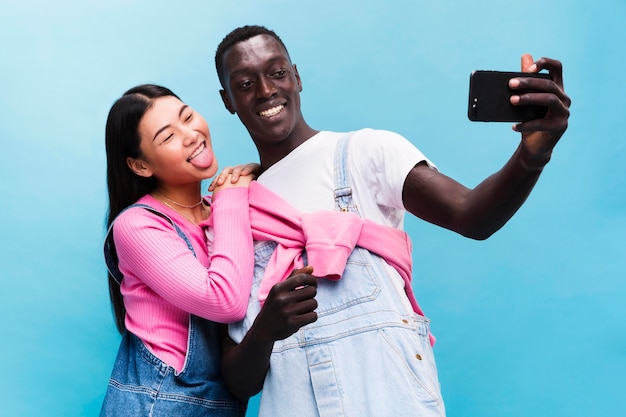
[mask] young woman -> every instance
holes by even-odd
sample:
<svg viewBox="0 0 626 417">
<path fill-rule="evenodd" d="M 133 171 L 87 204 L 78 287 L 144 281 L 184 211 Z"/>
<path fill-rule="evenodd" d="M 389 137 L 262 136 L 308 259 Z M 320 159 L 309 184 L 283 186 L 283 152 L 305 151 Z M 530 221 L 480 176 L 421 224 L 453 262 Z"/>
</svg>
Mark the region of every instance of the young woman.
<svg viewBox="0 0 626 417">
<path fill-rule="evenodd" d="M 109 288 L 117 326 L 123 336 L 101 411 L 101 416 L 244 416 L 246 404 L 237 400 L 225 389 L 219 372 L 220 350 L 218 323 L 236 322 L 245 316 L 253 272 L 253 250 L 249 216 L 248 191 L 251 175 L 237 176 L 237 182 L 226 181 L 214 189 L 211 197 L 201 197 L 201 181 L 215 175 L 218 167 L 212 148 L 209 128 L 204 118 L 183 102 L 169 89 L 154 85 L 141 85 L 127 91 L 111 108 L 106 125 L 107 175 L 109 199 L 108 223 L 109 227 L 105 248 L 109 274 Z M 207 242 L 207 233 L 213 236 L 211 248 Z"/>
</svg>

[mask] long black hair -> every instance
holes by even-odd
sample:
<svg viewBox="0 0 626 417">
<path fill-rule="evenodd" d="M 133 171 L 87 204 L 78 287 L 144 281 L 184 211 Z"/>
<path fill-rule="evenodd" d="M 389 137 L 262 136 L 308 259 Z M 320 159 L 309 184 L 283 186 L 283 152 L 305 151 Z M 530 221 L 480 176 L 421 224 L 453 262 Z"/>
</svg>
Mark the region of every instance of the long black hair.
<svg viewBox="0 0 626 417">
<path fill-rule="evenodd" d="M 134 87 L 127 91 L 114 103 L 109 112 L 106 124 L 105 138 L 107 162 L 107 179 L 109 206 L 106 218 L 107 229 L 119 213 L 145 195 L 154 191 L 157 185 L 156 179 L 152 177 L 142 177 L 134 173 L 127 164 L 127 157 L 138 158 L 142 156 L 140 147 L 139 124 L 145 113 L 153 104 L 154 99 L 166 96 L 178 97 L 170 89 L 152 84 L 145 84 Z M 121 334 L 125 331 L 125 317 L 126 311 L 120 290 L 120 286 L 110 274 L 108 275 L 110 298 L 117 328 Z M 113 258 L 117 260 L 113 244 L 111 245 Z"/>
</svg>

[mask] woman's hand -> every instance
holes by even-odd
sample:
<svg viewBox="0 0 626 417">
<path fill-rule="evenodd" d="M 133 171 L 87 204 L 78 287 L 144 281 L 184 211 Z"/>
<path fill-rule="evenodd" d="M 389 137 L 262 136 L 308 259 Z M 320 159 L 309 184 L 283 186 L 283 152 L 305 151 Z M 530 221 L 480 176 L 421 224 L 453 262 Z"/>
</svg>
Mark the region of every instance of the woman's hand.
<svg viewBox="0 0 626 417">
<path fill-rule="evenodd" d="M 233 180 L 233 174 L 228 174 L 222 184 L 213 186 L 212 195 L 215 196 L 219 192 L 224 189 L 229 188 L 244 187 L 248 187 L 253 179 L 253 177 L 249 175 L 243 176 L 238 177 L 237 181 Z"/>
<path fill-rule="evenodd" d="M 220 189 L 228 187 L 228 183 L 238 186 L 248 186 L 251 180 L 255 179 L 258 175 L 260 171 L 260 165 L 256 163 L 250 163 L 224 168 L 220 174 L 213 179 L 208 189 L 211 193 Z M 247 177 L 241 185 L 237 185 L 242 177 Z"/>
</svg>

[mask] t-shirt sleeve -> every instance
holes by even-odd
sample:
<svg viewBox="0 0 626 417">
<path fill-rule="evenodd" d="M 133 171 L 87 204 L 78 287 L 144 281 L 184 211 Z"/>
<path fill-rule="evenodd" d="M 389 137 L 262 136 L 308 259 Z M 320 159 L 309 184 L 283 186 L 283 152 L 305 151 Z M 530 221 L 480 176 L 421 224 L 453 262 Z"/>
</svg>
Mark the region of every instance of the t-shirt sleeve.
<svg viewBox="0 0 626 417">
<path fill-rule="evenodd" d="M 404 137 L 391 131 L 370 129 L 363 129 L 355 135 L 356 146 L 350 149 L 351 161 L 356 173 L 354 177 L 364 180 L 363 186 L 370 190 L 378 205 L 400 210 L 404 210 L 402 198 L 402 191 L 406 177 L 415 165 L 423 161 L 436 170 L 436 166 L 414 145 Z"/>
<path fill-rule="evenodd" d="M 192 314 L 217 322 L 231 322 L 241 319 L 245 314 L 250 292 L 253 269 L 253 248 L 249 216 L 247 188 L 223 189 L 214 199 L 212 206 L 212 222 L 216 238 L 213 252 L 210 257 L 208 269 L 197 259 L 167 220 L 143 208 L 132 208 L 122 213 L 114 223 L 113 234 L 121 272 L 126 276 L 131 275 L 136 278 L 137 285 L 144 284 L 166 301 Z"/>
</svg>

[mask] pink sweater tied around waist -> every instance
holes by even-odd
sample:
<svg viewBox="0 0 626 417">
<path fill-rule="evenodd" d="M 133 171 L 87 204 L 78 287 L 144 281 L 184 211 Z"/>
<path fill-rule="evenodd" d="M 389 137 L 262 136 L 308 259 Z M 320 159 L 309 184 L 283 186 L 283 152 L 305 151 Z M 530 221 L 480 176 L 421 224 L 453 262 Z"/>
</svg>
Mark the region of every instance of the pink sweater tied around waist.
<svg viewBox="0 0 626 417">
<path fill-rule="evenodd" d="M 309 265 L 314 266 L 314 276 L 335 280 L 340 279 L 350 254 L 357 245 L 382 257 L 385 261 L 396 269 L 404 281 L 405 291 L 413 309 L 418 314 L 425 316 L 414 296 L 411 284 L 412 270 L 411 241 L 405 232 L 394 228 L 380 225 L 350 212 L 322 211 L 311 213 L 302 213 L 254 180 L 249 187 L 250 217 L 254 239 L 261 241 L 276 241 L 278 245 L 267 265 L 259 290 L 259 299 L 262 306 L 273 285 L 287 279 L 292 270 L 304 266 L 302 251 L 306 250 Z M 430 335 L 431 345 L 436 340 Z"/>
</svg>

